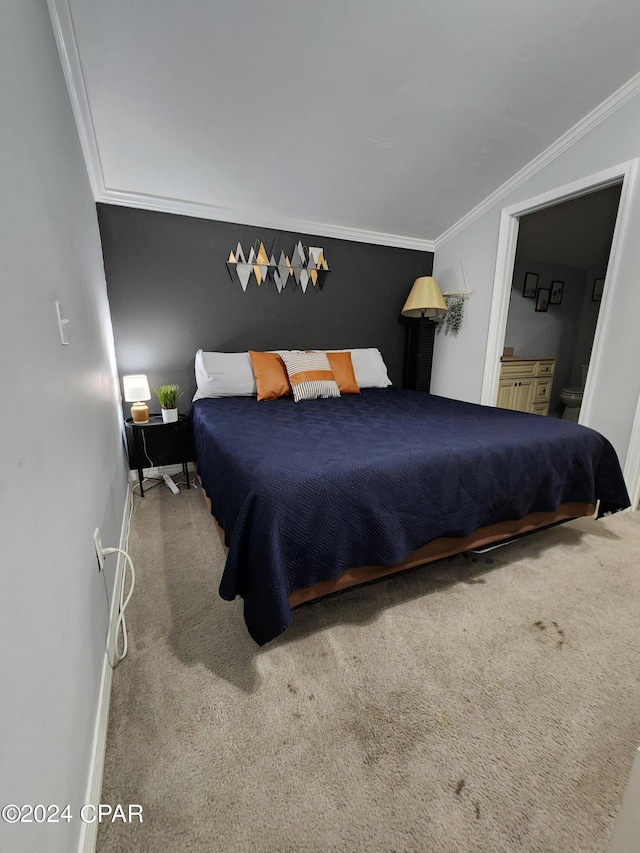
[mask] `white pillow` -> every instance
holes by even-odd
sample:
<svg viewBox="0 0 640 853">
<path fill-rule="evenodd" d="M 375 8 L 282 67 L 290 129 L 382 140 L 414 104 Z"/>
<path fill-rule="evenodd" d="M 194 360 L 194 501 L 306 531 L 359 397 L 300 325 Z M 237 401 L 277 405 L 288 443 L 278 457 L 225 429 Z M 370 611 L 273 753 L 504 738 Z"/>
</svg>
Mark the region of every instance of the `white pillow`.
<svg viewBox="0 0 640 853">
<path fill-rule="evenodd" d="M 388 375 L 387 369 L 381 354 L 377 348 L 363 348 L 359 349 L 330 350 L 327 352 L 350 352 L 352 357 L 352 363 L 357 383 L 360 388 L 374 387 L 383 388 L 392 385 Z"/>
<path fill-rule="evenodd" d="M 257 388 L 252 364 L 248 352 L 229 353 L 223 352 L 206 352 L 199 348 L 195 357 L 195 374 L 197 389 L 191 402 L 204 398 L 215 398 L 231 396 L 257 396 Z M 301 352 L 300 350 L 284 351 L 276 351 L 269 352 Z"/>
<path fill-rule="evenodd" d="M 231 396 L 248 396 L 257 394 L 256 384 L 251 362 L 248 352 L 233 353 L 217 352 L 204 352 L 201 348 L 195 355 L 195 374 L 197 389 L 192 401 L 204 398 L 215 398 Z"/>
</svg>

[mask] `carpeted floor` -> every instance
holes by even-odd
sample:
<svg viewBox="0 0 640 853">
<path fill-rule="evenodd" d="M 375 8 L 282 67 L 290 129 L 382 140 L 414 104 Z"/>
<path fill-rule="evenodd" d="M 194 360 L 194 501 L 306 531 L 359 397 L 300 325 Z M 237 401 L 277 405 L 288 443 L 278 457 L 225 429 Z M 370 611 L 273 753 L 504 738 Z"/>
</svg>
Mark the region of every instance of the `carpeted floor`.
<svg viewBox="0 0 640 853">
<path fill-rule="evenodd" d="M 604 851 L 640 739 L 638 603 L 640 599 L 640 513 L 623 513 L 602 521 L 582 520 L 558 527 L 475 559 L 460 557 L 296 611 L 293 626 L 280 638 L 260 650 L 244 630 L 240 602 L 223 602 L 216 591 L 225 557 L 199 491 L 176 495 L 161 487 L 136 500 L 130 544 L 139 580 L 128 613 L 130 654 L 115 671 L 102 802 L 143 805 L 143 825 L 102 825 L 98 837 L 98 853 L 203 851 L 286 853 L 333 851 L 541 852 Z"/>
</svg>

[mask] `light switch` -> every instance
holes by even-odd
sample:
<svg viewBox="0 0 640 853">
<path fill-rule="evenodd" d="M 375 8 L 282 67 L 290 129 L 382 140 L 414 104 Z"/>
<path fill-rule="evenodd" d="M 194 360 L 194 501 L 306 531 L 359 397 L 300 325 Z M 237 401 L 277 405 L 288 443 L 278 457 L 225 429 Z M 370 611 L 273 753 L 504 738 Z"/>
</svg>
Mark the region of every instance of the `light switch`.
<svg viewBox="0 0 640 853">
<path fill-rule="evenodd" d="M 63 317 L 62 310 L 62 304 L 56 300 L 55 304 L 61 342 L 62 345 L 69 345 L 68 328 L 69 320 Z"/>
</svg>

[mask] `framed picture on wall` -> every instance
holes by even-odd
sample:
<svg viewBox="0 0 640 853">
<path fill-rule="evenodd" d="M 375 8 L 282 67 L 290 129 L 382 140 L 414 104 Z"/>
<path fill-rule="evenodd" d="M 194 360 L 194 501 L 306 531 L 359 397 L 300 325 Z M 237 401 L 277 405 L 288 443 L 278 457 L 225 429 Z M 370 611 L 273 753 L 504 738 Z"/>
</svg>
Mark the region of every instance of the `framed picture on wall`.
<svg viewBox="0 0 640 853">
<path fill-rule="evenodd" d="M 536 298 L 539 277 L 537 273 L 526 272 L 524 280 L 523 297 L 528 298 Z"/>
<path fill-rule="evenodd" d="M 596 278 L 594 281 L 592 295 L 592 301 L 601 302 L 604 285 L 604 277 L 600 278 Z"/>
<path fill-rule="evenodd" d="M 561 304 L 564 286 L 564 282 L 555 280 L 551 284 L 551 294 L 549 304 L 553 305 L 557 305 Z"/>
<path fill-rule="evenodd" d="M 536 296 L 535 312 L 547 312 L 550 298 L 551 290 L 550 288 L 538 288 Z"/>
</svg>

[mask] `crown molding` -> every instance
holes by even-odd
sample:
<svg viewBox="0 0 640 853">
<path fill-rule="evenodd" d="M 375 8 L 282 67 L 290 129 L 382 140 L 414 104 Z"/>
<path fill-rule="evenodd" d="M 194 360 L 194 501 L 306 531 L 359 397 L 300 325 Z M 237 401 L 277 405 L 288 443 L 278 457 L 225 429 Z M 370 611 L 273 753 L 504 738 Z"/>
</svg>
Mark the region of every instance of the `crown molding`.
<svg viewBox="0 0 640 853">
<path fill-rule="evenodd" d="M 638 73 L 588 114 L 540 154 L 433 241 L 436 251 L 441 248 L 519 187 L 572 146 L 594 128 L 628 101 L 640 93 L 640 73 Z"/>
<path fill-rule="evenodd" d="M 132 192 L 106 186 L 97 139 L 76 38 L 72 15 L 68 0 L 47 0 L 48 7 L 66 81 L 94 198 L 98 202 L 133 207 L 181 215 L 328 237 L 358 242 L 429 252 L 434 252 L 434 241 L 419 238 L 373 231 L 332 224 L 307 221 L 254 211 L 239 210 L 186 200 Z"/>
<path fill-rule="evenodd" d="M 103 171 L 89 102 L 70 8 L 67 0 L 46 0 L 69 94 L 83 153 L 94 198 L 104 189 Z"/>
<path fill-rule="evenodd" d="M 629 100 L 640 92 L 640 73 L 633 77 L 545 150 L 434 240 L 430 240 L 330 224 L 299 220 L 255 211 L 237 210 L 185 200 L 134 193 L 105 186 L 104 175 L 73 24 L 73 20 L 68 0 L 47 0 L 50 15 L 95 201 L 221 221 L 336 238 L 345 240 L 431 252 L 437 251 L 565 151 Z"/>
<path fill-rule="evenodd" d="M 345 240 L 429 252 L 434 252 L 434 242 L 419 238 L 354 228 L 346 226 L 290 218 L 267 212 L 251 211 L 236 209 L 179 199 L 128 192 L 111 188 L 106 188 L 94 198 L 98 202 L 220 221 Z"/>
</svg>

